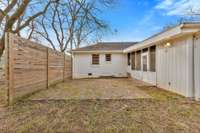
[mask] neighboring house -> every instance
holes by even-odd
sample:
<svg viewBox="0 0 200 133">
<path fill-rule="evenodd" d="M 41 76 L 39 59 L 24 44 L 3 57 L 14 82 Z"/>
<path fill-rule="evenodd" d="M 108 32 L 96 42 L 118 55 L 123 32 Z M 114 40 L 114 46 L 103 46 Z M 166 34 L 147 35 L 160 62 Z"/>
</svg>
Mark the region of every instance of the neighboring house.
<svg viewBox="0 0 200 133">
<path fill-rule="evenodd" d="M 188 97 L 194 97 L 199 100 L 200 96 L 200 23 L 184 23 L 163 32 L 157 34 L 145 40 L 127 48 L 123 49 L 123 52 L 120 52 L 120 57 L 123 57 L 115 64 L 113 64 L 112 68 L 106 71 L 107 67 L 103 65 L 99 66 L 97 64 L 97 69 L 91 72 L 98 73 L 99 76 L 102 74 L 106 75 L 112 73 L 112 75 L 118 75 L 120 72 L 123 76 L 127 76 L 126 73 L 130 74 L 132 78 L 138 79 L 165 89 L 182 95 Z M 98 54 L 99 50 L 90 52 L 87 51 L 87 57 L 84 53 L 73 51 L 74 59 L 73 63 L 74 67 L 74 77 L 79 78 L 82 73 L 87 72 L 94 66 L 90 65 L 85 65 L 85 62 L 90 62 L 92 59 L 92 54 Z M 106 50 L 101 50 L 101 53 L 107 53 Z M 121 66 L 119 70 L 117 69 L 111 69 L 117 67 Z M 104 73 L 99 73 L 99 68 Z M 124 65 L 127 65 L 124 71 Z M 101 59 L 104 56 L 100 55 Z M 123 56 L 126 55 L 126 58 Z"/>
<path fill-rule="evenodd" d="M 127 65 L 127 58 L 126 54 L 123 54 L 123 50 L 135 44 L 136 43 L 129 42 L 131 43 L 123 43 L 115 42 L 117 43 L 111 42 L 107 43 L 97 43 L 96 45 L 86 46 L 88 47 L 79 48 L 75 50 L 73 50 L 73 77 L 74 79 L 81 78 L 89 78 L 110 76 L 115 77 L 127 77 L 127 73 L 126 69 Z"/>
</svg>

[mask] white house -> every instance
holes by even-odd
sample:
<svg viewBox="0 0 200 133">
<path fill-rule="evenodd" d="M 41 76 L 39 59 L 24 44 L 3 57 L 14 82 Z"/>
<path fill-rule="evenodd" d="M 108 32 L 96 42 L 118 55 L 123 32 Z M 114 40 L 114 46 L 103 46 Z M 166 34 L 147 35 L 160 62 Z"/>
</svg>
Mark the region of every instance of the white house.
<svg viewBox="0 0 200 133">
<path fill-rule="evenodd" d="M 188 97 L 194 97 L 199 100 L 200 96 L 200 23 L 185 23 L 182 24 L 155 35 L 143 41 L 128 47 L 125 47 L 119 51 L 103 49 L 87 50 L 83 51 L 76 49 L 78 50 L 73 51 L 73 74 L 74 78 L 79 78 L 91 76 L 91 77 L 108 76 L 115 76 L 119 77 L 123 76 L 127 76 L 127 72 L 133 78 L 147 82 L 151 84 L 159 87 L 182 95 Z M 112 62 L 106 62 L 106 54 L 111 54 Z M 100 62 L 95 65 L 91 65 L 95 62 Z"/>
<path fill-rule="evenodd" d="M 123 52 L 124 49 L 129 47 L 135 44 L 136 43 L 129 42 L 131 43 L 124 43 L 114 42 L 112 43 L 98 43 L 98 44 L 85 47 L 74 50 L 73 51 L 73 77 L 74 79 L 81 78 L 94 78 L 107 76 L 118 77 L 127 77 L 127 73 L 126 69 L 127 65 L 127 56 Z"/>
</svg>

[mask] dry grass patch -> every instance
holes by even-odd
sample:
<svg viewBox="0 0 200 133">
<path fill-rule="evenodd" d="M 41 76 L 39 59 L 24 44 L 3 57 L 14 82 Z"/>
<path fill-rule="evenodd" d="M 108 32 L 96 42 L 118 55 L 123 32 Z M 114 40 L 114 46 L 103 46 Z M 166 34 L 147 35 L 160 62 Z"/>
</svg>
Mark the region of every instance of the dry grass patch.
<svg viewBox="0 0 200 133">
<path fill-rule="evenodd" d="M 46 133 L 53 132 L 119 132 L 134 132 L 138 133 L 142 132 L 149 133 L 162 132 L 169 133 L 186 132 L 199 133 L 200 129 L 199 125 L 200 121 L 200 104 L 195 102 L 189 101 L 184 101 L 180 102 L 171 101 L 167 102 L 154 100 L 150 99 L 145 100 L 139 99 L 141 100 L 60 100 L 38 101 L 29 101 L 21 102 L 9 108 L 1 114 L 0 121 L 0 130 L 3 132 L 42 132 Z"/>
<path fill-rule="evenodd" d="M 145 85 L 143 86 L 137 86 L 137 87 L 146 92 L 155 99 L 160 100 L 181 100 L 185 99 L 183 96 L 167 91 L 163 89 L 152 86 L 149 86 Z"/>
<path fill-rule="evenodd" d="M 68 80 L 64 83 L 58 84 L 51 88 L 47 90 L 42 91 L 30 97 L 30 99 L 34 100 L 53 99 L 134 99 L 141 98 L 139 99 L 146 98 L 151 98 L 150 94 L 149 96 L 145 91 L 143 91 L 136 86 L 135 82 L 126 78 L 122 79 L 92 79 L 72 80 Z"/>
<path fill-rule="evenodd" d="M 7 90 L 5 86 L 1 86 L 0 84 L 0 107 L 3 106 L 7 105 Z"/>
<path fill-rule="evenodd" d="M 25 99 L 11 107 L 7 108 L 4 110 L 0 111 L 0 132 L 20 132 L 29 133 L 41 132 L 46 133 L 63 132 L 78 133 L 76 132 L 87 133 L 93 132 L 98 133 L 115 133 L 119 132 L 136 133 L 200 133 L 200 102 L 196 102 L 168 92 L 152 87 L 145 86 L 140 84 L 136 81 L 129 81 L 126 83 L 132 86 L 132 82 L 137 86 L 139 90 L 150 96 L 152 98 L 132 99 L 101 99 L 97 100 L 93 99 L 70 99 L 58 100 L 56 95 L 66 96 L 66 94 L 61 95 L 65 90 L 72 91 L 71 93 L 75 93 L 74 95 L 79 96 L 77 95 L 83 96 L 84 95 L 72 90 L 69 84 L 68 88 L 63 88 L 60 93 L 58 88 L 54 91 L 50 89 L 48 93 L 56 93 L 51 95 L 44 95 L 43 91 L 36 94 L 30 98 Z M 44 98 L 46 96 L 47 100 L 29 100 L 41 96 Z M 119 85 L 117 81 L 110 86 L 123 86 L 126 84 Z M 54 96 L 55 100 L 51 100 L 50 96 Z M 84 84 L 89 88 L 91 84 Z M 76 86 L 71 84 L 71 87 Z M 89 91 L 88 93 L 94 94 Z M 63 84 L 59 84 L 59 85 L 63 86 Z M 101 95 L 100 93 L 95 95 Z"/>
</svg>

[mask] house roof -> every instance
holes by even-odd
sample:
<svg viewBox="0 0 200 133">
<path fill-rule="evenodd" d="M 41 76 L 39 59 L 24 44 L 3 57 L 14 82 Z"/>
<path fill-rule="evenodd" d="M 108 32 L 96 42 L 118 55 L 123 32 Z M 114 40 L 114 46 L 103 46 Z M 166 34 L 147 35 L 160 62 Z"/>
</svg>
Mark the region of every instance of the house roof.
<svg viewBox="0 0 200 133">
<path fill-rule="evenodd" d="M 196 23 L 184 23 L 171 28 L 167 30 L 161 32 L 150 37 L 145 40 L 140 42 L 136 45 L 128 47 L 129 48 L 124 49 L 124 53 L 126 53 L 141 49 L 146 47 L 150 47 L 149 46 L 158 44 L 162 42 L 168 41 L 172 39 L 186 35 L 190 35 L 195 33 L 200 32 L 200 23 L 198 22 L 194 22 Z"/>
<path fill-rule="evenodd" d="M 75 49 L 76 50 L 72 50 L 72 52 L 91 52 L 95 51 L 93 52 L 99 51 L 99 52 L 114 51 L 119 51 L 123 52 L 123 50 L 127 48 L 136 44 L 138 42 L 101 42 L 97 43 L 97 44 L 84 47 Z"/>
</svg>

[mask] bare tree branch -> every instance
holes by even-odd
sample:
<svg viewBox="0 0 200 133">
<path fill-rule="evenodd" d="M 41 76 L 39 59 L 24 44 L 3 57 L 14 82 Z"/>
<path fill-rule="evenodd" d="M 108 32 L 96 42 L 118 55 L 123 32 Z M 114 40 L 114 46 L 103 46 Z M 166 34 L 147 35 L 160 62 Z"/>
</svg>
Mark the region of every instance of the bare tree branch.
<svg viewBox="0 0 200 133">
<path fill-rule="evenodd" d="M 37 18 L 41 16 L 47 12 L 49 6 L 53 3 L 55 3 L 59 1 L 59 0 L 17 0 L 11 0 L 13 1 L 8 0 L 8 2 L 9 3 L 5 4 L 5 9 L 1 9 L 0 12 L 0 25 L 1 29 L 0 33 L 0 57 L 4 49 L 4 45 L 5 33 L 8 32 L 16 33 L 16 34 L 20 35 L 20 31 L 24 30 L 24 29 L 32 27 L 29 25 Z M 31 31 L 27 37 L 29 40 L 34 33 L 34 31 Z M 38 9 L 33 12 L 30 12 L 30 10 L 35 10 L 33 9 Z M 35 27 L 31 29 L 32 30 L 35 30 Z M 5 18 L 6 15 L 6 20 Z"/>
<path fill-rule="evenodd" d="M 47 40 L 55 51 L 56 49 L 56 48 L 52 40 L 51 40 L 48 32 L 44 22 L 45 17 L 44 15 L 41 21 L 41 22 L 42 23 L 38 22 L 40 25 L 41 27 L 42 25 L 42 28 L 44 32 L 43 32 L 39 30 L 40 31 L 35 30 L 36 34 L 37 33 Z"/>
<path fill-rule="evenodd" d="M 44 10 L 37 13 L 29 17 L 28 20 L 27 20 L 20 26 L 15 30 L 11 32 L 16 33 L 17 33 L 29 25 L 31 21 L 32 21 L 36 18 L 44 14 L 45 14 L 45 13 L 50 5 L 51 3 L 52 2 L 47 2 L 49 3 L 45 6 Z"/>
<path fill-rule="evenodd" d="M 7 16 L 8 12 L 10 12 L 11 9 L 17 4 L 17 0 L 12 0 L 10 4 L 3 10 L 0 11 L 0 26 L 2 23 L 3 19 Z"/>
<path fill-rule="evenodd" d="M 31 39 L 33 34 L 35 30 L 34 20 L 33 22 L 32 20 L 30 28 L 30 32 L 28 36 L 28 40 L 30 40 Z"/>
<path fill-rule="evenodd" d="M 12 31 L 12 27 L 19 17 L 23 14 L 27 7 L 30 1 L 28 0 L 23 0 L 22 3 L 13 15 L 9 17 L 8 22 L 6 24 L 5 28 L 5 32 Z"/>
</svg>

